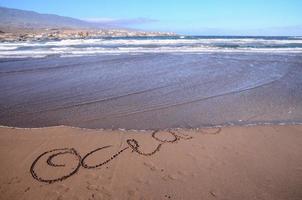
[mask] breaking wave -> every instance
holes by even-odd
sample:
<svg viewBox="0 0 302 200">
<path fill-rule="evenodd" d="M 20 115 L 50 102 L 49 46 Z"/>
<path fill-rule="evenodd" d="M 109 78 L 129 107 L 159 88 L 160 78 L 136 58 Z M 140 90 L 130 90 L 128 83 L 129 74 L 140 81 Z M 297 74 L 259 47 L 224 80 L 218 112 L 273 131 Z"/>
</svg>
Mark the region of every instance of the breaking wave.
<svg viewBox="0 0 302 200">
<path fill-rule="evenodd" d="M 41 57 L 53 55 L 66 56 L 79 56 L 103 54 L 144 53 L 201 53 L 224 52 L 250 52 L 273 53 L 302 53 L 302 37 L 203 37 L 181 36 L 179 37 L 134 37 L 112 38 L 71 39 L 54 41 L 14 42 L 6 42 L 0 43 L 0 58 L 31 57 Z"/>
</svg>

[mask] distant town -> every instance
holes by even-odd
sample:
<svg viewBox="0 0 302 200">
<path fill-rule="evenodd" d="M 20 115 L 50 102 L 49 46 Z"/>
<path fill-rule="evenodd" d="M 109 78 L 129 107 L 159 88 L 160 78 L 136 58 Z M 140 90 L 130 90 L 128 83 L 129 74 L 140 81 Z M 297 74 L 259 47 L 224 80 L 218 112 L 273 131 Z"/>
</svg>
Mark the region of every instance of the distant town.
<svg viewBox="0 0 302 200">
<path fill-rule="evenodd" d="M 173 33 L 152 32 L 140 31 L 135 31 L 123 29 L 102 29 L 98 30 L 82 29 L 46 29 L 42 30 L 29 31 L 27 30 L 23 31 L 7 32 L 0 31 L 0 41 L 5 42 L 5 41 L 9 42 L 14 41 L 39 41 L 50 40 L 73 39 L 77 39 L 105 37 L 128 37 L 151 36 L 149 37 L 156 36 L 174 36 L 177 34 Z"/>
</svg>

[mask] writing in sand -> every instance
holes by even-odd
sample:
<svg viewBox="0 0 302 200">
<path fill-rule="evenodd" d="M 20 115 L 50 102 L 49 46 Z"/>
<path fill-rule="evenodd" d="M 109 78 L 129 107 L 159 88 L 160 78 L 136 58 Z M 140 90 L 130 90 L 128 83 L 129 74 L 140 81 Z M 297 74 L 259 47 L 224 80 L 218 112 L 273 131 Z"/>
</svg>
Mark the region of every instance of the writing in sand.
<svg viewBox="0 0 302 200">
<path fill-rule="evenodd" d="M 168 133 L 173 137 L 168 137 L 171 139 L 161 139 L 157 134 L 161 131 L 156 131 L 152 132 L 152 138 L 158 142 L 157 146 L 153 151 L 149 152 L 143 152 L 141 147 L 136 139 L 126 139 L 127 146 L 121 149 L 116 153 L 110 156 L 108 159 L 100 161 L 99 164 L 94 165 L 90 165 L 87 161 L 88 158 L 93 156 L 95 153 L 111 147 L 112 145 L 103 146 L 95 149 L 91 151 L 82 157 L 75 148 L 63 148 L 53 149 L 45 152 L 38 156 L 33 162 L 30 168 L 30 172 L 33 178 L 40 182 L 50 183 L 49 184 L 64 180 L 76 174 L 79 170 L 82 167 L 86 169 L 92 169 L 99 168 L 107 164 L 111 161 L 115 159 L 128 149 L 142 156 L 151 156 L 155 154 L 160 151 L 161 147 L 165 144 L 170 144 L 175 143 L 180 140 L 189 140 L 193 138 L 191 136 L 169 130 Z M 40 169 L 38 174 L 37 170 L 37 166 L 41 166 L 46 164 L 49 167 L 53 167 L 61 172 L 62 167 L 69 169 L 64 171 L 65 174 L 58 177 L 43 177 L 42 172 Z M 75 163 L 68 163 L 74 166 L 69 168 L 64 164 L 55 162 L 55 157 L 62 156 L 67 154 L 71 155 Z M 43 174 L 46 176 L 48 174 Z"/>
</svg>

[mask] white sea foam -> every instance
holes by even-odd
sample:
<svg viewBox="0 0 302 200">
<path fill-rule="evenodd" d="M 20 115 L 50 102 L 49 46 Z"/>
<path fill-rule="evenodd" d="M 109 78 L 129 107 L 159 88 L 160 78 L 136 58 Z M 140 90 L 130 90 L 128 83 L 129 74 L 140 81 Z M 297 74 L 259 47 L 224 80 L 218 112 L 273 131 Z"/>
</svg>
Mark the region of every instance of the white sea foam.
<svg viewBox="0 0 302 200">
<path fill-rule="evenodd" d="M 0 46 L 0 51 L 13 50 L 18 48 L 19 47 L 13 46 Z"/>
<path fill-rule="evenodd" d="M 119 48 L 115 49 L 101 48 L 84 48 L 80 49 L 72 48 L 54 48 L 47 50 L 42 50 L 44 51 L 39 50 L 9 51 L 0 51 L 0 58 L 11 57 L 39 57 L 53 55 L 59 55 L 70 56 L 75 55 L 79 56 L 83 55 L 108 54 L 139 53 L 201 53 L 222 52 L 230 52 L 246 53 L 250 52 L 265 53 L 302 53 L 302 48 L 294 49 L 270 49 L 272 48 L 264 49 L 266 48 L 260 49 L 251 49 L 247 48 L 243 49 L 234 49 L 202 48 L 193 48 L 177 47 L 171 48 L 165 47 L 155 48 L 149 49 L 151 48 L 143 48 Z"/>
<path fill-rule="evenodd" d="M 267 45 L 272 44 L 302 44 L 302 37 L 300 41 L 299 39 L 293 40 L 275 40 L 277 39 L 272 40 L 252 38 L 237 38 L 233 39 L 221 38 L 210 38 L 186 39 L 183 38 L 179 39 L 70 39 L 58 41 L 44 42 L 24 42 L 2 43 L 1 42 L 0 47 L 20 47 L 20 46 L 24 47 L 47 46 L 62 46 L 85 45 L 158 45 L 181 44 L 211 44 L 215 43 L 236 44 L 246 44 L 248 43 L 263 44 Z"/>
<path fill-rule="evenodd" d="M 42 42 L 12 42 L 0 43 L 0 58 L 21 57 L 39 57 L 51 55 L 70 56 L 74 56 L 102 54 L 118 54 L 129 53 L 133 54 L 138 53 L 194 53 L 229 52 L 244 52 L 279 53 L 302 53 L 302 47 L 298 46 L 302 44 L 302 40 L 298 39 L 291 40 L 289 39 L 275 39 L 243 38 L 204 38 L 186 39 L 184 36 L 177 39 L 171 39 L 167 38 L 163 39 L 71 39 L 58 41 Z M 286 45 L 298 44 L 294 47 L 285 46 Z M 283 45 L 282 48 L 277 48 L 279 45 Z M 232 45 L 238 45 L 238 47 L 232 47 Z"/>
</svg>

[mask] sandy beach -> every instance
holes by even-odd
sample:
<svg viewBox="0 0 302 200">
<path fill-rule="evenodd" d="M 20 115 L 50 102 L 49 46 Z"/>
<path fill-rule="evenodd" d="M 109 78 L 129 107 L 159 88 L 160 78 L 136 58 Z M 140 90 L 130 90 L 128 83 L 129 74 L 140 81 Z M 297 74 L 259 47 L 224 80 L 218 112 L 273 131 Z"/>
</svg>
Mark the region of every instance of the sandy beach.
<svg viewBox="0 0 302 200">
<path fill-rule="evenodd" d="M 62 126 L 56 127 L 29 129 L 10 128 L 4 127 L 0 128 L 0 156 L 2 160 L 0 167 L 0 199 L 127 199 L 228 199 L 233 200 L 245 199 L 298 200 L 302 198 L 302 126 L 293 125 L 291 126 L 267 126 L 233 127 L 191 130 L 187 129 L 173 129 L 155 132 L 149 131 L 119 131 L 83 129 Z"/>
<path fill-rule="evenodd" d="M 302 20 L 302 0 L 274 1 L 198 1 L 194 0 L 180 1 L 72 1 L 24 1 L 0 0 L 0 200 L 302 200 Z"/>
<path fill-rule="evenodd" d="M 292 38 L 282 38 L 278 40 L 263 38 L 220 38 L 226 45 L 225 50 L 230 51 L 230 45 L 243 44 L 250 45 L 249 40 L 260 47 L 247 53 L 235 48 L 229 52 L 201 53 L 133 53 L 65 57 L 64 53 L 60 56 L 53 55 L 37 58 L 26 57 L 20 58 L 0 58 L 0 157 L 2 161 L 0 167 L 0 200 L 35 199 L 67 200 L 140 199 L 180 199 L 196 199 L 247 200 L 251 199 L 276 200 L 302 200 L 302 85 L 301 54 L 285 52 L 273 53 L 254 52 L 262 49 L 263 41 L 270 45 L 291 43 Z M 41 47 L 47 52 L 86 52 L 92 48 L 111 49 L 115 51 L 133 43 L 140 44 L 129 49 L 151 48 L 176 49 L 184 43 L 210 42 L 217 46 L 215 38 L 197 38 L 191 39 L 114 39 L 72 40 L 22 44 L 10 44 L 16 53 L 39 53 Z M 198 47 L 187 45 L 193 50 Z"/>
</svg>

